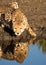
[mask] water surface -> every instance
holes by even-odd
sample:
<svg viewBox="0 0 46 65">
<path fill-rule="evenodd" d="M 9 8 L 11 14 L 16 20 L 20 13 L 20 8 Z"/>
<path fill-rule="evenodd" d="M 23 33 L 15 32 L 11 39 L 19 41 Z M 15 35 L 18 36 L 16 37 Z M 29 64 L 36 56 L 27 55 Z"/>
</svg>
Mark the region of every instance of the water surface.
<svg viewBox="0 0 46 65">
<path fill-rule="evenodd" d="M 37 44 L 31 44 L 29 49 L 29 53 L 27 57 L 21 65 L 46 65 L 46 41 L 43 42 L 41 39 L 40 42 L 35 43 Z M 0 65 L 16 65 L 14 64 L 19 65 L 21 64 L 15 61 L 11 61 L 2 59 L 0 61 Z"/>
</svg>

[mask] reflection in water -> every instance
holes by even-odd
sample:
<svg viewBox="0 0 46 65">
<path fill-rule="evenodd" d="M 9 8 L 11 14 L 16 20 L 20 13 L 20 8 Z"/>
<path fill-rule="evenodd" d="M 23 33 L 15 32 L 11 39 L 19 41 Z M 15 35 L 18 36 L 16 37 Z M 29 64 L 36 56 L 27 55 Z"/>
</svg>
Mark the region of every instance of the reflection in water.
<svg viewBox="0 0 46 65">
<path fill-rule="evenodd" d="M 46 54 L 46 40 L 42 39 L 40 39 L 39 42 L 38 46 L 40 50 L 41 47 L 44 54 L 45 52 Z"/>
<path fill-rule="evenodd" d="M 1 54 L 3 51 L 3 55 L 2 53 L 1 57 L 8 60 L 15 60 L 19 62 L 20 63 L 22 63 L 27 56 L 29 51 L 29 46 L 31 45 L 31 42 L 34 46 L 35 47 L 34 43 L 35 44 L 38 46 L 38 49 L 42 48 L 42 52 L 45 53 L 46 51 L 46 40 L 42 39 L 38 40 L 37 38 L 35 41 L 35 38 L 30 38 L 32 39 L 28 40 L 28 42 L 26 42 L 27 40 L 23 42 L 21 42 L 25 39 L 23 37 L 23 39 L 20 43 L 20 38 L 19 40 L 18 38 L 19 42 L 15 42 L 15 40 L 10 40 L 6 41 L 8 40 L 4 41 L 6 40 L 0 41 L 0 46 L 2 47 L 2 51 Z M 35 48 L 33 51 L 34 53 Z M 28 43 L 29 41 L 30 43 Z M 38 42 L 38 43 L 37 44 L 37 42 Z M 32 48 L 33 48 L 33 47 L 32 46 Z M 36 53 L 36 52 L 35 51 L 35 53 Z M 37 53 L 38 55 L 38 52 Z"/>
<path fill-rule="evenodd" d="M 25 43 L 25 42 L 15 42 L 12 39 L 11 41 L 0 41 L 0 44 L 1 44 L 1 42 L 2 42 L 2 45 L 0 45 L 2 48 L 1 51 L 3 54 L 1 55 L 3 59 L 4 58 L 4 59 L 8 59 L 8 60 L 15 60 L 18 61 L 19 63 L 22 63 L 27 56 L 28 55 L 29 45 L 28 45 L 28 42 Z"/>
<path fill-rule="evenodd" d="M 3 47 L 1 49 L 2 53 L 1 57 L 5 59 L 11 60 L 15 60 L 19 62 L 20 63 L 22 63 L 24 60 L 28 55 L 29 47 L 31 44 L 29 44 L 29 42 L 33 44 L 35 46 L 33 42 L 34 42 L 34 39 L 32 37 L 31 40 L 27 42 L 19 42 L 21 41 L 17 42 L 16 42 L 12 39 L 13 40 L 4 41 L 0 41 L 0 47 Z M 35 43 L 38 47 L 38 49 L 42 48 L 43 53 L 46 52 L 46 40 L 42 39 L 38 40 L 35 40 Z M 37 44 L 37 42 L 38 42 L 38 43 Z"/>
</svg>

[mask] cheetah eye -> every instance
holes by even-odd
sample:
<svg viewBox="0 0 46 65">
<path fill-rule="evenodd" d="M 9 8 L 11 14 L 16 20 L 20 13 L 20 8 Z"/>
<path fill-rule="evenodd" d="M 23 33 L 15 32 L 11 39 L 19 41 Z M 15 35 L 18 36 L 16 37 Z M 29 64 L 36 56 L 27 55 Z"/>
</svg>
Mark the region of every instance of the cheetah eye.
<svg viewBox="0 0 46 65">
<path fill-rule="evenodd" d="M 16 29 L 16 28 L 15 27 L 15 29 Z"/>
</svg>

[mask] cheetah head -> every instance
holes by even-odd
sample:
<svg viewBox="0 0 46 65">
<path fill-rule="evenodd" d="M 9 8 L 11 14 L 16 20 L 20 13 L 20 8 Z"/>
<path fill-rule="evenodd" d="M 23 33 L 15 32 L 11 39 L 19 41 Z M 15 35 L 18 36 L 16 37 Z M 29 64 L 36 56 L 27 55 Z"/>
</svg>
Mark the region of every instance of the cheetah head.
<svg viewBox="0 0 46 65">
<path fill-rule="evenodd" d="M 16 35 L 19 36 L 23 33 L 26 27 L 26 24 L 18 22 L 14 22 L 16 23 L 13 23 L 13 29 Z"/>
</svg>

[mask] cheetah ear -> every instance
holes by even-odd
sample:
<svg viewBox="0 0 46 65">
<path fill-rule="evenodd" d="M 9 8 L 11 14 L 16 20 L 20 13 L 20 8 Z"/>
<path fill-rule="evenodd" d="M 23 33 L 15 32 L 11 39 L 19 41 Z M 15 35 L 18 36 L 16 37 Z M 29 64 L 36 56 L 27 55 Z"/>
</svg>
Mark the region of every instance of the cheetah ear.
<svg viewBox="0 0 46 65">
<path fill-rule="evenodd" d="M 15 8 L 13 9 L 18 9 L 19 7 L 17 2 L 12 2 L 11 4 L 10 2 L 10 7 Z"/>
</svg>

